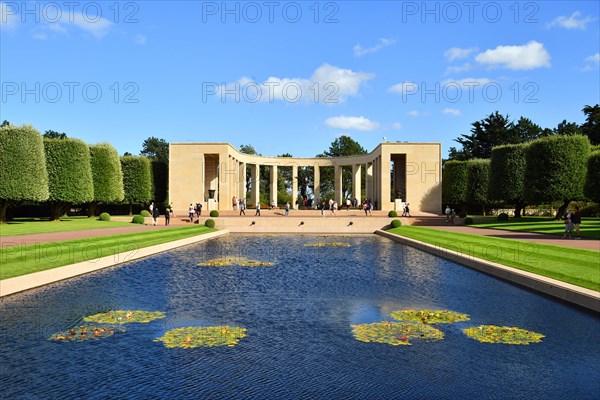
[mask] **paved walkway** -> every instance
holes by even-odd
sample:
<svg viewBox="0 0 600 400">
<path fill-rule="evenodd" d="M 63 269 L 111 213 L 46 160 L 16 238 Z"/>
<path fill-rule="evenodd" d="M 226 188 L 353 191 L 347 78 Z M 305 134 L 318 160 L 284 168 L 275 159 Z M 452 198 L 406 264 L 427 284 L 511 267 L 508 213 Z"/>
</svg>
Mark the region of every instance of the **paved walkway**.
<svg viewBox="0 0 600 400">
<path fill-rule="evenodd" d="M 472 227 L 466 226 L 429 226 L 429 228 L 437 229 L 445 231 L 471 234 L 511 239 L 520 240 L 537 243 L 570 247 L 575 248 L 600 251 L 600 241 L 598 240 L 584 238 L 580 240 L 574 239 L 563 239 L 558 235 L 514 231 Z"/>
</svg>

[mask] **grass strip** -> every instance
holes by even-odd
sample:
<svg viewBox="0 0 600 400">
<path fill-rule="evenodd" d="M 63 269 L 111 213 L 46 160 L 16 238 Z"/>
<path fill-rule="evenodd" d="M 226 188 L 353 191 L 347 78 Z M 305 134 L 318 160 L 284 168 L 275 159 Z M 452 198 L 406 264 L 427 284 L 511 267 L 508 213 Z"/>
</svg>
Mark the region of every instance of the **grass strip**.
<svg viewBox="0 0 600 400">
<path fill-rule="evenodd" d="M 212 232 L 216 230 L 203 226 L 194 226 L 115 235 L 56 242 L 40 243 L 32 245 L 15 246 L 0 249 L 0 279 L 5 279 L 85 261 L 92 261 L 98 258 L 135 250 L 142 248 Z"/>
<path fill-rule="evenodd" d="M 44 233 L 49 233 L 70 231 L 109 228 L 128 226 L 132 226 L 131 222 L 105 221 L 101 221 L 97 218 L 77 217 L 65 217 L 57 221 L 40 220 L 29 218 L 18 218 L 5 224 L 0 224 L 0 236 L 7 236 Z"/>
<path fill-rule="evenodd" d="M 563 220 L 553 220 L 548 218 L 524 217 L 520 219 L 510 219 L 507 221 L 498 221 L 494 218 L 490 218 L 489 222 L 484 219 L 482 222 L 482 217 L 475 216 L 474 218 L 477 223 L 469 226 L 473 227 L 525 232 L 549 234 L 563 236 L 565 227 Z M 600 218 L 583 218 L 580 227 L 580 231 L 583 238 L 600 239 Z"/>
<path fill-rule="evenodd" d="M 444 231 L 429 228 L 412 226 L 403 226 L 398 228 L 390 229 L 388 232 L 458 252 L 470 257 L 475 257 L 545 276 L 600 292 L 600 251 L 586 250 L 507 239 Z"/>
</svg>

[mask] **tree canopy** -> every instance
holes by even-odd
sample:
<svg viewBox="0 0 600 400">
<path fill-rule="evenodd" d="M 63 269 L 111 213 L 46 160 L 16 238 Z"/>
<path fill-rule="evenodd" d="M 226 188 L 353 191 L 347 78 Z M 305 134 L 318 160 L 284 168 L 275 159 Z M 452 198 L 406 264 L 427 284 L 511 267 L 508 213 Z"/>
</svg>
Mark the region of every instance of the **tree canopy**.
<svg viewBox="0 0 600 400">
<path fill-rule="evenodd" d="M 142 145 L 142 149 L 139 155 L 145 156 L 153 160 L 160 161 L 168 162 L 169 158 L 169 143 L 163 139 L 152 136 L 145 140 Z"/>
</svg>

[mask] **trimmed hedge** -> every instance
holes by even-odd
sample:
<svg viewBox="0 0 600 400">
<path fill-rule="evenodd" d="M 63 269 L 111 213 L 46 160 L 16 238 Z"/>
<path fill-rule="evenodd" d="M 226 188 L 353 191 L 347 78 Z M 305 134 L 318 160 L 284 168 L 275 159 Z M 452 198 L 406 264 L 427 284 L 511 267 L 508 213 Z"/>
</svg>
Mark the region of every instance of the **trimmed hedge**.
<svg viewBox="0 0 600 400">
<path fill-rule="evenodd" d="M 458 213 L 459 218 L 466 218 L 468 214 L 467 213 L 466 211 L 462 211 Z"/>
<path fill-rule="evenodd" d="M 111 216 L 110 215 L 109 213 L 105 212 L 104 212 L 100 214 L 99 219 L 101 221 L 110 221 Z"/>
<path fill-rule="evenodd" d="M 124 200 L 123 178 L 120 160 L 117 150 L 108 143 L 103 143 L 89 146 L 94 192 L 94 202 L 115 203 Z"/>
<path fill-rule="evenodd" d="M 389 210 L 388 217 L 393 218 L 397 217 L 398 216 L 396 211 L 395 210 L 391 210 L 390 212 Z"/>
<path fill-rule="evenodd" d="M 501 213 L 497 216 L 497 220 L 500 221 L 508 221 L 509 219 L 509 217 L 507 213 Z"/>
<path fill-rule="evenodd" d="M 219 217 L 219 212 L 217 210 L 214 210 L 210 211 L 210 217 Z"/>
<path fill-rule="evenodd" d="M 471 205 L 485 205 L 488 201 L 487 190 L 488 192 L 489 173 L 490 159 L 472 159 L 467 162 L 467 182 L 466 201 Z"/>
<path fill-rule="evenodd" d="M 443 204 L 453 204 L 455 205 L 464 203 L 466 201 L 467 185 L 467 163 L 462 161 L 447 161 L 444 165 L 443 169 L 442 188 Z"/>
<path fill-rule="evenodd" d="M 141 215 L 134 215 L 131 222 L 137 224 L 144 224 L 145 222 L 145 218 Z"/>
<path fill-rule="evenodd" d="M 397 228 L 401 226 L 402 224 L 400 220 L 396 219 L 395 219 L 391 221 L 391 227 L 393 228 Z"/>
<path fill-rule="evenodd" d="M 127 204 L 138 204 L 150 202 L 152 195 L 152 187 L 150 163 L 149 159 L 145 157 L 129 156 L 125 156 L 121 158 L 121 164 L 123 176 L 124 200 Z"/>
<path fill-rule="evenodd" d="M 149 211 L 144 209 L 145 210 L 141 210 L 140 215 L 144 217 L 151 217 L 152 215 Z"/>
<path fill-rule="evenodd" d="M 589 158 L 587 164 L 587 171 L 586 180 L 584 188 L 584 193 L 587 198 L 597 203 L 600 203 L 600 150 L 592 153 Z"/>
<path fill-rule="evenodd" d="M 204 224 L 206 227 L 210 228 L 214 228 L 215 226 L 215 221 L 212 219 L 207 219 Z"/>
<path fill-rule="evenodd" d="M 466 217 L 464 221 L 464 224 L 467 225 L 473 224 L 473 219 L 470 217 Z"/>
<path fill-rule="evenodd" d="M 526 159 L 527 145 L 523 144 L 517 144 L 515 145 L 507 145 L 494 147 L 491 154 L 488 193 L 488 198 L 492 200 L 504 201 L 513 204 L 522 203 L 525 195 L 525 181 Z"/>
<path fill-rule="evenodd" d="M 527 189 L 525 193 L 527 202 L 531 204 L 537 204 L 559 200 L 567 200 L 582 199 L 587 169 L 587 162 L 590 152 L 590 143 L 587 137 L 579 135 L 570 136 L 560 135 L 554 135 L 539 139 L 530 143 L 526 153 L 525 185 Z"/>
</svg>

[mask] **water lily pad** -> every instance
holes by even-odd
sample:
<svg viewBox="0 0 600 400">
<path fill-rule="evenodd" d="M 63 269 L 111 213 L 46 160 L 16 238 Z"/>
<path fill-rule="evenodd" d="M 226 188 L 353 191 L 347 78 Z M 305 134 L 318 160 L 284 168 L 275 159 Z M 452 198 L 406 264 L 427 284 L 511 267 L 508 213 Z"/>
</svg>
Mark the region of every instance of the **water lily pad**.
<svg viewBox="0 0 600 400">
<path fill-rule="evenodd" d="M 399 311 L 395 311 L 390 314 L 391 317 L 397 320 L 402 320 L 419 321 L 426 324 L 452 323 L 471 320 L 467 314 L 463 314 L 447 310 L 401 310 Z"/>
<path fill-rule="evenodd" d="M 239 340 L 246 337 L 246 328 L 225 326 L 209 326 L 207 327 L 187 327 L 174 329 L 166 332 L 163 337 L 153 340 L 163 342 L 167 348 L 193 348 L 204 347 L 227 346 L 232 347 L 239 343 Z"/>
<path fill-rule="evenodd" d="M 544 336 L 542 334 L 515 327 L 487 325 L 480 325 L 480 326 L 464 329 L 463 332 L 469 337 L 478 341 L 488 343 L 515 344 L 522 345 L 526 345 L 530 343 L 539 343 Z"/>
<path fill-rule="evenodd" d="M 72 328 L 68 330 L 57 333 L 53 335 L 49 338 L 50 341 L 59 342 L 79 342 L 89 340 L 96 340 L 108 337 L 120 332 L 125 332 L 125 328 L 118 326 L 112 326 L 82 325 L 81 326 Z"/>
<path fill-rule="evenodd" d="M 84 321 L 108 324 L 142 323 L 147 323 L 157 319 L 165 318 L 164 312 L 153 312 L 137 310 L 116 310 L 114 311 L 104 312 L 84 317 Z"/>
<path fill-rule="evenodd" d="M 351 245 L 347 243 L 339 242 L 321 242 L 317 243 L 307 243 L 303 245 L 306 247 L 350 247 Z"/>
<path fill-rule="evenodd" d="M 412 345 L 411 339 L 426 340 L 442 340 L 444 336 L 443 332 L 428 325 L 416 322 L 393 322 L 385 321 L 370 324 L 352 325 L 354 337 L 357 341 L 368 342 L 383 343 L 396 346 L 401 345 Z"/>
<path fill-rule="evenodd" d="M 196 265 L 201 266 L 231 266 L 248 267 L 269 266 L 273 266 L 274 262 L 268 262 L 264 261 L 254 260 L 242 257 L 224 257 L 220 258 L 217 258 L 205 261 Z"/>
</svg>

